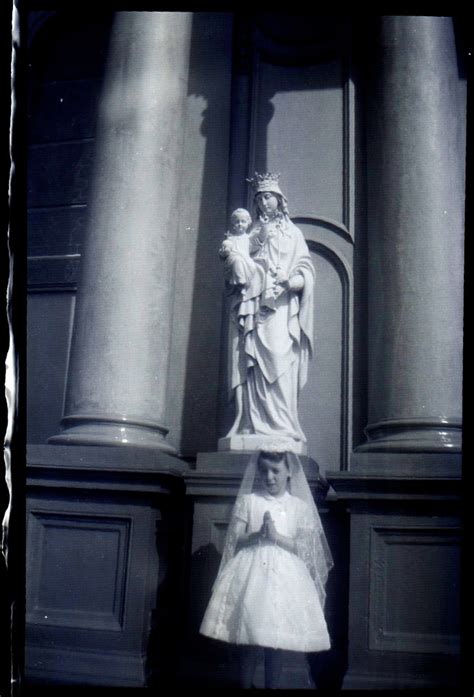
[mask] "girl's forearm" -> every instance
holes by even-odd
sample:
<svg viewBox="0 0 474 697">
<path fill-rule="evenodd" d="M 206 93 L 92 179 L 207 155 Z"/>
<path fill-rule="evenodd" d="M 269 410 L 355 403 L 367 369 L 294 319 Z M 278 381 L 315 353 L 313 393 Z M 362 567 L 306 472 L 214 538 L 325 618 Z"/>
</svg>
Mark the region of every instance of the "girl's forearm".
<svg viewBox="0 0 474 697">
<path fill-rule="evenodd" d="M 297 550 L 296 543 L 294 539 L 278 533 L 267 536 L 262 535 L 262 531 L 256 531 L 258 532 L 246 533 L 242 533 L 239 537 L 237 543 L 237 547 L 241 549 L 242 548 L 255 545 L 265 541 L 265 539 L 278 545 L 290 552 L 296 554 Z"/>
<path fill-rule="evenodd" d="M 241 548 L 258 544 L 261 539 L 261 532 L 254 532 L 252 533 L 243 533 L 239 536 L 237 544 L 238 547 Z"/>
<path fill-rule="evenodd" d="M 280 546 L 290 552 L 296 554 L 297 550 L 296 543 L 294 539 L 277 533 L 275 539 L 276 544 Z"/>
</svg>

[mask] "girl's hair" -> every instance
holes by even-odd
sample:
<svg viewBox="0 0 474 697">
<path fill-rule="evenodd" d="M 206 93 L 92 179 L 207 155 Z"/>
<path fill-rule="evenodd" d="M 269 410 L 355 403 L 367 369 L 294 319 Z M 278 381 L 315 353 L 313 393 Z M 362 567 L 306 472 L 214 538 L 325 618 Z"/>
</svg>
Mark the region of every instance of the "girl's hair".
<svg viewBox="0 0 474 697">
<path fill-rule="evenodd" d="M 284 461 L 287 468 L 289 468 L 286 456 L 286 451 L 279 451 L 273 450 L 269 451 L 261 450 L 259 454 L 258 461 L 260 461 L 260 458 L 263 457 L 271 462 L 275 462 L 279 461 L 283 458 Z"/>
</svg>

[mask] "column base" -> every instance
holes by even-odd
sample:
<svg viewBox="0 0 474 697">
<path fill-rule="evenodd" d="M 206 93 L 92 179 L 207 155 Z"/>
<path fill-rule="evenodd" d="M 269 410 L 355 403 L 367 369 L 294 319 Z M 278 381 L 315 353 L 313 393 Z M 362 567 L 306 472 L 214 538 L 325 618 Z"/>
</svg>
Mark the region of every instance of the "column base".
<svg viewBox="0 0 474 697">
<path fill-rule="evenodd" d="M 357 447 L 354 452 L 397 452 L 401 453 L 462 452 L 462 423 L 460 419 L 437 417 L 433 418 L 417 418 L 385 419 L 367 426 L 365 430 L 367 442 Z"/>
<path fill-rule="evenodd" d="M 288 449 L 298 454 L 303 455 L 307 455 L 307 444 L 302 441 L 297 441 L 288 437 L 281 437 L 277 435 L 241 434 L 235 434 L 218 439 L 218 451 L 253 451 L 262 449 L 262 446 L 273 443 L 276 441 L 280 442 L 284 441 L 288 443 Z"/>
<path fill-rule="evenodd" d="M 110 416 L 74 416 L 64 417 L 61 423 L 63 428 L 62 432 L 48 439 L 48 444 L 57 445 L 82 445 L 136 447 L 141 447 L 157 449 L 170 454 L 177 454 L 177 450 L 164 440 L 168 430 L 155 422 L 134 420 Z"/>
</svg>

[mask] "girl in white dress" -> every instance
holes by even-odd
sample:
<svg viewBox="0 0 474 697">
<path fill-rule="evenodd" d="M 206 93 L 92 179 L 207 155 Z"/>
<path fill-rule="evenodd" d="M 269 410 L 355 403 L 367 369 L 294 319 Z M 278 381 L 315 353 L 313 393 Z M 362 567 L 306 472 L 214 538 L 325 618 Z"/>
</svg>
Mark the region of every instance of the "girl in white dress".
<svg viewBox="0 0 474 697">
<path fill-rule="evenodd" d="M 281 672 L 283 650 L 310 652 L 326 651 L 331 646 L 324 614 L 325 586 L 332 559 L 317 510 L 298 456 L 291 452 L 284 452 L 280 444 L 274 444 L 257 453 L 252 457 L 244 475 L 228 529 L 222 562 L 213 589 L 212 595 L 199 631 L 209 637 L 242 646 L 241 688 L 251 688 L 258 655 L 258 647 L 265 647 L 265 688 L 277 688 Z"/>
</svg>

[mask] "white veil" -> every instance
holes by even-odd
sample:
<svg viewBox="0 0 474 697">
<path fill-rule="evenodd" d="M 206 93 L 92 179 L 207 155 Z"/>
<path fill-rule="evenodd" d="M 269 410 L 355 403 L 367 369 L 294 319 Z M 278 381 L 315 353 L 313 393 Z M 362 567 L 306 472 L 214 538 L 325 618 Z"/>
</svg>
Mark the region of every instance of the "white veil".
<svg viewBox="0 0 474 697">
<path fill-rule="evenodd" d="M 265 445 L 262 449 L 253 453 L 245 470 L 230 520 L 224 545 L 223 554 L 217 577 L 218 578 L 229 560 L 234 556 L 238 539 L 237 526 L 240 520 L 236 514 L 242 506 L 242 497 L 251 493 L 258 488 L 258 460 L 261 452 L 277 452 L 285 455 L 290 475 L 288 490 L 294 496 L 302 500 L 306 505 L 307 515 L 302 526 L 298 530 L 296 542 L 298 556 L 303 560 L 309 571 L 315 585 L 323 609 L 326 597 L 325 588 L 329 572 L 333 566 L 333 560 L 315 502 L 307 481 L 302 464 L 297 454 L 287 450 L 288 444 L 283 448 L 276 444 L 269 446 Z"/>
</svg>

